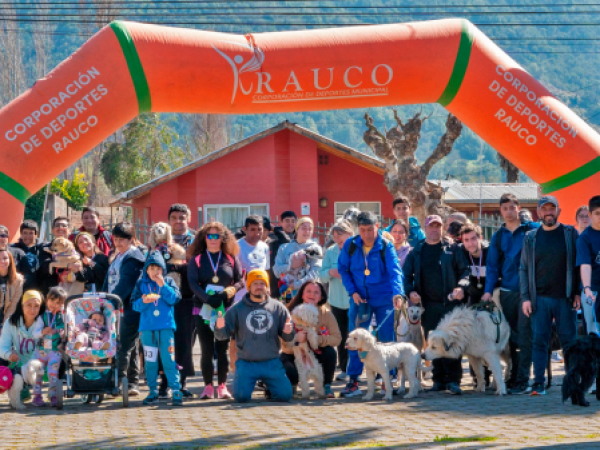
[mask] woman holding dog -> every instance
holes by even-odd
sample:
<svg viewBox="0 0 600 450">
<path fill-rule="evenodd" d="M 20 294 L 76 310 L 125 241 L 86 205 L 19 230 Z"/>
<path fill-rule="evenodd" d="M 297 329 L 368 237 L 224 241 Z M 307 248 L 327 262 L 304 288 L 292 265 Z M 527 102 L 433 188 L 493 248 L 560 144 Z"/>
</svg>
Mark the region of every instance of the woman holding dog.
<svg viewBox="0 0 600 450">
<path fill-rule="evenodd" d="M 229 340 L 215 340 L 213 316 L 213 310 L 223 312 L 232 306 L 236 292 L 242 288 L 244 284 L 241 264 L 237 256 L 239 252 L 239 246 L 232 232 L 220 222 L 208 222 L 197 233 L 193 243 L 188 250 L 189 261 L 188 266 L 188 275 L 189 285 L 195 296 L 193 313 L 196 318 L 196 325 L 201 347 L 201 365 L 203 379 L 205 386 L 200 399 L 212 399 L 215 395 L 213 384 L 214 371 L 213 358 L 215 350 L 217 354 L 217 375 L 218 383 L 216 394 L 219 399 L 232 398 L 226 386 L 229 364 L 227 351 L 229 346 Z"/>
<path fill-rule="evenodd" d="M 0 330 L 4 321 L 14 313 L 23 293 L 24 277 L 17 272 L 15 262 L 9 248 L 0 248 Z"/>
<path fill-rule="evenodd" d="M 92 285 L 96 292 L 101 292 L 109 267 L 109 259 L 97 245 L 94 236 L 87 232 L 83 231 L 76 235 L 74 242 L 77 251 L 81 258 L 78 262 L 69 265 L 70 271 L 74 274 L 77 281 L 85 283 L 86 287 L 86 291 L 92 291 Z"/>
<path fill-rule="evenodd" d="M 319 310 L 319 318 L 317 327 L 318 341 L 319 347 L 313 350 L 317 359 L 323 368 L 325 393 L 327 398 L 335 398 L 331 387 L 336 365 L 337 355 L 334 347 L 339 345 L 343 340 L 335 317 L 327 305 L 327 294 L 322 283 L 315 280 L 310 280 L 303 283 L 296 295 L 288 305 L 288 310 L 292 313 L 295 307 L 303 303 L 311 304 L 317 306 Z M 282 342 L 282 351 L 280 358 L 285 369 L 286 373 L 295 391 L 298 384 L 298 373 L 293 352 L 293 343 Z M 307 341 L 307 331 L 297 331 L 294 342 L 301 343 Z"/>
<path fill-rule="evenodd" d="M 412 248 L 409 243 L 407 239 L 409 235 L 409 228 L 407 224 L 404 220 L 400 219 L 395 219 L 390 226 L 390 233 L 394 239 L 393 243 L 396 250 L 399 262 L 400 267 L 402 267 L 408 255 Z"/>
</svg>

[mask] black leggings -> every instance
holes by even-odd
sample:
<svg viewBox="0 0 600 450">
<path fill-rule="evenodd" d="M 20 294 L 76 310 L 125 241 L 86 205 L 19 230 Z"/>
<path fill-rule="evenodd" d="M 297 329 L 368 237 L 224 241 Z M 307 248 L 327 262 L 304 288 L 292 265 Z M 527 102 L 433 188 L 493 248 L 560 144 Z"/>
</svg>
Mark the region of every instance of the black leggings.
<svg viewBox="0 0 600 450">
<path fill-rule="evenodd" d="M 319 347 L 320 353 L 314 354 L 323 368 L 324 378 L 324 385 L 330 384 L 332 383 L 335 370 L 337 357 L 335 349 L 331 346 Z M 287 376 L 293 386 L 298 385 L 298 372 L 295 363 L 295 358 L 293 354 L 280 353 L 280 359 L 284 367 Z"/>
<path fill-rule="evenodd" d="M 344 309 L 338 308 L 332 305 L 331 304 L 331 309 L 334 316 L 336 320 L 341 333 L 342 338 L 340 343 L 337 348 L 338 367 L 341 371 L 346 372 L 348 361 L 348 351 L 345 346 L 349 331 L 349 309 Z"/>
<path fill-rule="evenodd" d="M 229 340 L 215 340 L 214 334 L 209 325 L 204 322 L 204 318 L 200 316 L 196 316 L 196 327 L 201 346 L 201 367 L 203 380 L 206 386 L 213 384 L 214 368 L 213 361 L 213 357 L 216 349 L 217 359 L 218 384 L 224 384 L 227 380 L 229 362 L 227 353 L 229 344 Z"/>
</svg>

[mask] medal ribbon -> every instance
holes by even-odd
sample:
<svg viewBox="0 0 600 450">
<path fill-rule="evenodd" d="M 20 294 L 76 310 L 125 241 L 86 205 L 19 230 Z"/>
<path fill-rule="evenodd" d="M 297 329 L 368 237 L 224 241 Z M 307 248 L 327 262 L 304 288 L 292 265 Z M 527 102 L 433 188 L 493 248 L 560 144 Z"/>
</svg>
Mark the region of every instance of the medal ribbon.
<svg viewBox="0 0 600 450">
<path fill-rule="evenodd" d="M 368 253 L 365 252 L 364 247 L 363 248 L 363 254 L 365 265 L 365 274 L 367 277 L 370 273 L 368 266 L 367 257 Z"/>
<path fill-rule="evenodd" d="M 209 258 L 209 261 L 213 270 L 215 278 L 217 276 L 217 272 L 219 264 L 221 257 L 222 252 L 220 250 L 219 255 L 216 264 L 217 265 L 213 264 L 212 257 L 210 253 L 210 252 L 207 251 L 207 254 Z"/>
<path fill-rule="evenodd" d="M 479 284 L 480 284 L 481 265 L 482 263 L 482 254 L 480 254 L 479 261 L 479 265 L 480 266 L 476 267 L 472 256 L 470 252 L 469 255 L 469 256 L 473 266 L 476 268 L 478 285 Z"/>
</svg>

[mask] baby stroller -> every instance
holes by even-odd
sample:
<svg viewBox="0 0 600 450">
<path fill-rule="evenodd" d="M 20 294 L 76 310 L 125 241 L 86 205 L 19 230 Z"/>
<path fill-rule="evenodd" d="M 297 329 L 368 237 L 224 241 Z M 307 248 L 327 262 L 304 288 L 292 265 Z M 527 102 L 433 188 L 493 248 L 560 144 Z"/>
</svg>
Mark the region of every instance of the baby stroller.
<svg viewBox="0 0 600 450">
<path fill-rule="evenodd" d="M 116 355 L 118 346 L 118 333 L 122 307 L 122 302 L 118 296 L 105 293 L 84 293 L 71 296 L 65 301 L 65 327 L 67 342 L 65 347 L 66 375 L 67 384 L 66 397 L 71 399 L 76 395 L 81 395 L 84 403 L 94 402 L 100 404 L 106 395 L 118 396 L 119 392 L 119 384 Z M 76 343 L 75 339 L 77 327 L 83 323 L 94 312 L 102 311 L 104 318 L 104 325 L 103 332 L 108 334 L 106 345 L 99 349 L 88 347 L 76 349 Z M 123 395 L 123 406 L 128 408 L 128 381 L 125 377 L 122 381 Z M 58 409 L 62 409 L 63 403 L 62 385 L 57 389 Z"/>
</svg>

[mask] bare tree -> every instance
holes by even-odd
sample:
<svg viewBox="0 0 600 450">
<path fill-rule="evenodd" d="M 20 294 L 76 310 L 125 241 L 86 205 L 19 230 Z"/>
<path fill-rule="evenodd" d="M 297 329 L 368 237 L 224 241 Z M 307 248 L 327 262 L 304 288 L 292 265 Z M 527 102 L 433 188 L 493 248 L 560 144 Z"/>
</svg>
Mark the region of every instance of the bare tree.
<svg viewBox="0 0 600 450">
<path fill-rule="evenodd" d="M 397 111 L 393 109 L 396 126 L 382 134 L 375 126 L 372 117 L 365 113 L 365 119 L 367 130 L 364 134 L 363 139 L 376 155 L 384 160 L 385 164 L 384 183 L 394 198 L 404 195 L 410 199 L 414 215 L 421 221 L 429 214 L 439 214 L 444 216 L 449 208 L 443 204 L 443 191 L 441 187 L 428 182 L 427 178 L 434 165 L 450 153 L 456 140 L 460 136 L 462 129 L 462 124 L 454 115 L 449 114 L 445 125 L 446 131 L 433 151 L 423 164 L 418 165 L 415 156 L 421 136 L 420 132 L 424 121 L 432 115 L 421 118 L 422 109 L 405 123 L 398 117 Z"/>
<path fill-rule="evenodd" d="M 513 164 L 507 159 L 499 153 L 497 155 L 498 161 L 502 170 L 506 173 L 507 179 L 507 183 L 519 183 L 520 173 L 519 168 Z"/>
<path fill-rule="evenodd" d="M 184 117 L 189 122 L 192 146 L 188 141 L 188 148 L 192 158 L 196 158 L 207 154 L 224 147 L 230 144 L 231 126 L 230 117 L 226 115 L 210 114 L 189 114 Z"/>
<path fill-rule="evenodd" d="M 11 4 L 7 3 L 2 10 L 3 14 L 0 17 L 0 106 L 4 106 L 26 90 L 27 84 L 27 75 L 23 59 L 23 41 L 22 36 L 18 29 L 18 23 L 7 21 L 1 17 L 14 17 L 16 13 Z"/>
</svg>

